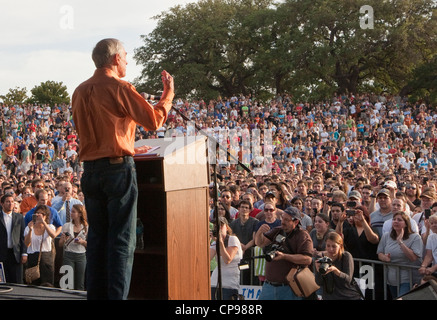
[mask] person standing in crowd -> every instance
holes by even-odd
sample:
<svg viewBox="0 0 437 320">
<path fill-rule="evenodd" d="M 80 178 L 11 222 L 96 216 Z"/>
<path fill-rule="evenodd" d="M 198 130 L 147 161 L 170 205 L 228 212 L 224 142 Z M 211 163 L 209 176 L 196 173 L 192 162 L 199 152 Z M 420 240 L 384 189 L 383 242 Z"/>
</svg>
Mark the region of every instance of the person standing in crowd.
<svg viewBox="0 0 437 320">
<path fill-rule="evenodd" d="M 418 184 L 414 182 L 409 181 L 406 185 L 405 194 L 406 192 L 407 202 L 411 209 L 415 207 L 420 206 L 421 202 L 420 199 L 420 195 L 421 191 Z"/>
<path fill-rule="evenodd" d="M 71 266 L 73 270 L 74 290 L 85 290 L 85 279 L 86 257 L 86 251 L 88 227 L 86 212 L 84 205 L 76 204 L 72 206 L 71 215 L 71 221 L 64 224 L 59 242 L 59 246 L 63 249 L 63 265 Z"/>
<path fill-rule="evenodd" d="M 266 202 L 264 206 L 265 218 L 257 223 L 256 228 L 255 226 L 255 231 L 256 233 L 263 224 L 268 224 L 271 229 L 275 227 L 277 227 L 281 225 L 281 220 L 277 217 L 275 204 L 272 202 Z"/>
<path fill-rule="evenodd" d="M 223 217 L 219 217 L 219 230 L 215 242 L 212 243 L 210 249 L 210 261 L 217 255 L 217 245 L 219 245 L 221 273 L 222 300 L 232 300 L 238 296 L 240 285 L 240 272 L 238 265 L 243 257 L 243 253 L 240 241 L 239 241 L 238 237 L 233 234 L 227 220 Z M 213 271 L 211 277 L 211 296 L 212 300 L 217 300 L 218 296 L 217 287 L 218 289 L 218 268 L 216 267 Z"/>
<path fill-rule="evenodd" d="M 268 252 L 270 244 L 277 244 L 278 235 L 283 236 L 282 251 L 277 251 L 274 257 L 271 261 L 267 261 L 265 269 L 266 275 L 259 300 L 301 300 L 303 299 L 295 295 L 288 283 L 286 278 L 292 267 L 303 266 L 309 266 L 312 262 L 313 245 L 309 233 L 299 227 L 301 219 L 301 213 L 297 208 L 289 206 L 283 213 L 280 227 L 270 228 L 268 224 L 263 224 L 257 232 L 255 241 L 256 245 Z"/>
<path fill-rule="evenodd" d="M 218 202 L 217 205 L 218 213 L 218 217 L 224 217 L 229 223 L 233 221 L 233 220 L 231 217 L 229 212 L 225 206 L 222 202 Z M 215 207 L 212 211 L 211 209 L 210 221 L 213 222 L 215 221 Z"/>
<path fill-rule="evenodd" d="M 354 280 L 354 267 L 353 256 L 347 251 L 344 248 L 343 238 L 337 232 L 330 232 L 326 239 L 326 255 L 331 261 L 327 267 L 322 269 L 320 260 L 316 260 L 315 265 L 315 275 L 316 283 L 320 285 L 322 289 L 322 300 L 361 300 L 362 296 Z"/>
<path fill-rule="evenodd" d="M 49 202 L 48 197 L 48 193 L 47 191 L 43 189 L 38 189 L 35 194 L 35 198 L 37 199 L 37 205 L 43 205 L 47 206 L 50 211 L 49 220 L 50 224 L 54 225 L 56 229 L 56 236 L 58 236 L 62 229 L 63 224 L 60 219 L 57 211 L 53 208 L 48 205 Z M 30 221 L 32 220 L 33 214 L 35 214 L 36 210 L 36 206 L 30 210 L 25 214 L 24 219 L 25 226 L 27 226 Z"/>
<path fill-rule="evenodd" d="M 377 234 L 370 226 L 370 219 L 368 210 L 365 205 L 362 205 L 355 207 L 349 227 L 343 229 L 343 224 L 346 222 L 347 216 L 346 212 L 342 215 L 335 231 L 343 237 L 344 241 L 344 247 L 354 258 L 370 260 L 378 260 L 376 252 L 379 241 L 379 238 Z M 383 287 L 380 285 L 383 278 L 383 270 L 381 266 L 377 264 L 374 269 L 375 281 L 374 287 L 375 293 L 375 299 L 379 300 L 383 299 Z M 355 260 L 354 267 L 354 278 L 360 278 L 359 267 L 359 263 Z M 364 295 L 366 300 L 372 299 L 372 292 L 370 288 L 366 288 Z"/>
<path fill-rule="evenodd" d="M 352 215 L 353 218 L 349 228 L 343 229 L 343 224 L 347 217 L 345 213 L 342 215 L 335 231 L 343 237 L 345 246 L 348 252 L 352 254 L 354 258 L 371 259 L 376 260 L 377 256 L 376 255 L 377 244 L 379 243 L 379 238 L 377 234 L 370 226 L 370 217 L 366 206 L 356 206 L 354 212 Z"/>
<path fill-rule="evenodd" d="M 301 198 L 297 197 L 295 197 L 290 200 L 290 202 L 291 206 L 295 207 L 300 211 L 302 212 L 302 216 L 301 225 L 302 229 L 307 230 L 305 231 L 310 232 L 313 228 L 313 222 L 310 216 L 304 213 L 303 210 L 304 206 L 304 202 Z"/>
<path fill-rule="evenodd" d="M 228 211 L 229 211 L 231 220 L 233 220 L 235 219 L 238 212 L 238 211 L 239 210 L 232 206 L 232 192 L 230 191 L 231 190 L 227 188 L 223 190 L 222 189 L 220 197 L 220 201 Z"/>
<path fill-rule="evenodd" d="M 56 229 L 54 225 L 50 223 L 50 209 L 45 205 L 37 205 L 34 214 L 35 218 L 30 221 L 24 231 L 24 241 L 27 248 L 28 257 L 27 268 L 35 267 L 37 264 L 40 255 L 40 279 L 35 280 L 32 284 L 37 285 L 54 287 L 54 258 L 52 252 L 52 241 L 56 236 Z"/>
<path fill-rule="evenodd" d="M 406 210 L 406 203 L 405 201 L 401 199 L 396 198 L 392 200 L 392 214 L 399 212 L 401 212 L 405 213 L 409 215 Z M 383 228 L 383 233 L 390 232 L 392 228 L 392 219 L 391 219 L 384 221 Z M 418 227 L 416 222 L 414 219 L 410 219 L 411 226 L 412 232 L 419 233 Z"/>
<path fill-rule="evenodd" d="M 383 188 L 377 194 L 376 200 L 379 205 L 379 209 L 374 211 L 370 215 L 370 222 L 371 226 L 377 233 L 379 238 L 381 238 L 383 233 L 383 226 L 384 222 L 392 218 L 393 214 L 392 213 L 392 205 L 391 207 L 392 200 L 390 190 Z"/>
<path fill-rule="evenodd" d="M 36 191 L 40 189 L 44 189 L 45 185 L 45 183 L 43 179 L 37 178 L 31 182 L 32 189 L 34 194 L 30 196 L 23 199 L 20 205 L 21 212 L 24 214 L 36 206 L 38 201 L 35 196 Z M 47 205 L 51 206 L 50 200 Z"/>
<path fill-rule="evenodd" d="M 265 204 L 264 203 L 264 200 L 265 196 L 268 191 L 268 185 L 264 183 L 262 183 L 258 186 L 258 190 L 260 197 L 260 199 L 254 203 L 254 208 L 260 209 L 261 205 Z"/>
<path fill-rule="evenodd" d="M 243 252 L 243 259 L 250 259 L 253 255 L 253 248 L 255 244 L 254 239 L 255 229 L 259 221 L 259 220 L 250 216 L 250 213 L 253 208 L 251 202 L 245 200 L 241 200 L 238 207 L 238 217 L 229 224 L 233 232 L 238 238 L 240 241 Z M 244 270 L 242 273 L 242 284 L 252 284 L 254 279 L 251 278 L 251 270 Z"/>
<path fill-rule="evenodd" d="M 339 225 L 341 217 L 345 214 L 345 208 L 343 204 L 338 202 L 334 202 L 331 204 L 330 215 L 331 216 L 330 227 L 331 229 L 336 230 L 338 225 Z M 349 228 L 350 226 L 349 222 L 347 220 L 343 220 L 343 222 L 341 226 L 343 229 Z"/>
<path fill-rule="evenodd" d="M 277 200 L 276 204 L 276 208 L 283 210 L 284 210 L 290 205 L 284 192 L 278 183 L 273 183 L 273 182 L 269 184 L 269 192 L 272 192 L 275 196 Z"/>
<path fill-rule="evenodd" d="M 433 204 L 437 199 L 437 195 L 434 189 L 432 188 L 425 188 L 421 194 L 420 196 L 420 200 L 421 204 L 420 206 L 422 210 L 420 213 L 413 215 L 412 219 L 414 219 L 417 224 L 417 226 L 419 230 L 419 234 L 422 234 L 426 232 L 425 221 L 426 220 L 425 213 L 426 210 L 431 208 Z"/>
<path fill-rule="evenodd" d="M 140 125 L 146 130 L 156 130 L 164 124 L 171 108 L 174 95 L 174 79 L 166 70 L 161 73 L 164 90 L 159 102 L 153 106 L 140 95 L 132 85 L 121 79 L 126 76 L 127 54 L 120 40 L 114 39 L 103 39 L 97 43 L 91 55 L 96 67 L 94 75 L 75 89 L 72 98 L 72 114 L 80 144 L 79 158 L 83 163 L 83 174 L 81 180 L 81 186 L 84 193 L 89 222 L 87 253 L 87 299 L 105 299 L 120 300 L 127 299 L 129 292 L 136 237 L 136 212 L 138 193 L 137 180 L 133 155 L 137 152 L 147 152 L 148 148 L 134 149 L 136 124 Z"/>
<path fill-rule="evenodd" d="M 22 215 L 13 211 L 15 205 L 14 196 L 10 194 L 6 194 L 1 197 L 2 215 L 0 219 L 0 260 L 3 264 L 6 280 L 8 283 L 17 283 L 21 284 L 23 281 L 23 266 L 27 261 L 27 247 L 24 241 L 24 219 Z"/>
<path fill-rule="evenodd" d="M 334 230 L 330 228 L 330 220 L 328 215 L 320 213 L 315 216 L 314 223 L 314 228 L 309 233 L 313 243 L 314 249 L 313 253 L 313 257 L 316 258 L 321 257 L 325 250 L 326 242 L 327 235 Z"/>
<path fill-rule="evenodd" d="M 362 188 L 361 195 L 362 195 L 361 204 L 365 206 L 366 206 L 369 211 L 371 206 L 374 207 L 375 200 L 376 196 L 375 198 L 372 193 L 373 191 L 373 189 L 371 185 L 369 184 L 364 184 Z"/>
<path fill-rule="evenodd" d="M 437 215 L 435 214 L 429 217 L 427 224 L 427 230 L 429 229 L 433 232 L 427 238 L 424 244 L 426 249 L 423 261 L 419 270 L 419 273 L 424 276 L 423 281 L 430 279 L 437 281 Z"/>
<path fill-rule="evenodd" d="M 254 201 L 254 197 L 253 194 L 249 193 L 246 193 L 242 195 L 240 199 L 243 200 L 245 200 L 251 203 L 252 210 L 250 211 L 249 215 L 252 217 L 256 218 L 256 216 L 263 210 L 256 208 L 254 208 L 253 205 Z M 238 218 L 238 214 L 237 212 L 237 216 Z"/>
<path fill-rule="evenodd" d="M 73 206 L 77 204 L 78 205 L 84 205 L 81 201 L 73 197 L 73 185 L 69 182 L 65 182 L 62 186 L 63 190 L 62 197 L 58 197 L 52 201 L 52 207 L 57 211 L 60 218 L 63 224 L 68 223 L 66 222 L 71 222 L 71 211 Z"/>
<path fill-rule="evenodd" d="M 259 221 L 255 229 L 255 233 L 254 240 L 260 227 L 264 224 L 268 224 L 271 229 L 281 225 L 281 221 L 277 215 L 277 210 L 274 202 L 265 202 L 264 207 L 265 218 Z M 255 268 L 254 274 L 259 277 L 260 283 L 265 280 L 265 259 L 260 259 L 256 258 L 254 262 L 254 270 Z M 259 246 L 255 246 L 254 251 L 254 257 L 263 256 L 263 250 Z"/>
<path fill-rule="evenodd" d="M 421 237 L 416 233 L 412 232 L 411 227 L 410 219 L 408 215 L 402 212 L 398 212 L 393 215 L 392 228 L 391 232 L 383 234 L 377 248 L 378 259 L 385 262 L 416 266 L 420 266 L 422 261 L 423 249 L 423 245 Z M 409 271 L 405 269 L 400 269 L 400 283 L 398 287 L 397 269 L 392 266 L 388 266 L 388 287 L 393 299 L 404 294 L 411 290 L 409 279 Z M 418 275 L 415 274 L 417 270 L 413 269 L 413 283 L 418 283 Z"/>
</svg>

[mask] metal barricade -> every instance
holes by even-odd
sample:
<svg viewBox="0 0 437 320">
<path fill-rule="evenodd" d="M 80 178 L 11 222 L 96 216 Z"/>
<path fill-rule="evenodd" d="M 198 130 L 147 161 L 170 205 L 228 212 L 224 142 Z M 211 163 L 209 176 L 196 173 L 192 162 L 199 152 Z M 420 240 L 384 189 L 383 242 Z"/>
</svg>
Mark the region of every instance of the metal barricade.
<svg viewBox="0 0 437 320">
<path fill-rule="evenodd" d="M 399 295 L 401 270 L 408 270 L 409 274 L 409 279 L 410 289 L 412 289 L 414 284 L 413 280 L 414 276 L 413 272 L 419 269 L 421 266 L 414 266 L 403 264 L 399 264 L 383 262 L 378 260 L 373 260 L 357 258 L 353 258 L 355 262 L 359 262 L 358 263 L 360 271 L 364 265 L 371 265 L 371 270 L 375 270 L 376 265 L 382 265 L 383 269 L 383 282 L 382 286 L 384 291 L 384 300 L 387 300 L 387 277 L 388 267 L 392 267 L 396 269 L 397 283 L 397 298 Z M 372 289 L 372 299 L 375 300 L 376 289 Z M 372 287 L 375 288 L 375 284 L 373 284 Z M 372 279 L 375 279 L 374 274 Z"/>
</svg>

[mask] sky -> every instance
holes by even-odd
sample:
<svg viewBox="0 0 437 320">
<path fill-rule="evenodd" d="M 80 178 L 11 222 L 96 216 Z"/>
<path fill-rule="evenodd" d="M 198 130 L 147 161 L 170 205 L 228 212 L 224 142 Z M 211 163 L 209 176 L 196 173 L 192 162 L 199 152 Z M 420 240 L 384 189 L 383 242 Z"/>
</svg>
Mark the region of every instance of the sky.
<svg viewBox="0 0 437 320">
<path fill-rule="evenodd" d="M 47 0 L 0 0 L 0 95 L 4 95 L 12 88 L 26 88 L 30 97 L 30 89 L 48 80 L 64 83 L 70 95 L 79 84 L 93 75 L 95 67 L 91 58 L 92 49 L 99 40 L 106 38 L 116 38 L 122 41 L 128 54 L 127 59 L 128 63 L 125 81 L 132 81 L 141 74 L 141 66 L 137 66 L 133 58 L 135 49 L 143 45 L 140 36 L 148 34 L 154 30 L 157 22 L 153 17 L 177 5 L 184 6 L 197 0 Z"/>
</svg>

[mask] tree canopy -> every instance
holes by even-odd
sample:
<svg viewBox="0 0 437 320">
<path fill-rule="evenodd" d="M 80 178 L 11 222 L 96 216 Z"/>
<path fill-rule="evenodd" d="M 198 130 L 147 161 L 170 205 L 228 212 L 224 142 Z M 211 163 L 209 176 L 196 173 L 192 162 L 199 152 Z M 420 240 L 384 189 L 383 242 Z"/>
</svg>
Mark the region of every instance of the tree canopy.
<svg viewBox="0 0 437 320">
<path fill-rule="evenodd" d="M 135 50 L 135 59 L 143 68 L 141 76 L 136 80 L 136 85 L 145 91 L 156 92 L 162 88 L 159 75 L 164 68 L 175 77 L 177 96 L 215 99 L 219 96 L 230 96 L 242 94 L 273 95 L 287 92 L 300 99 L 318 99 L 330 96 L 334 93 L 353 94 L 365 91 L 413 94 L 428 92 L 428 98 L 432 99 L 431 88 L 422 88 L 433 83 L 417 80 L 419 69 L 422 76 L 431 78 L 436 69 L 424 67 L 434 63 L 437 50 L 437 35 L 436 0 L 288 0 L 279 2 L 271 0 L 200 0 L 183 6 L 175 6 L 155 17 L 158 26 L 149 34 L 141 36 L 144 44 Z M 363 7 L 372 9 L 363 12 Z"/>
<path fill-rule="evenodd" d="M 38 86 L 36 86 L 31 90 L 32 96 L 28 101 L 32 103 L 47 104 L 52 106 L 55 104 L 70 103 L 70 98 L 68 93 L 67 88 L 62 82 L 57 82 L 48 80 L 50 81 L 43 82 Z"/>
<path fill-rule="evenodd" d="M 68 104 L 70 103 L 70 98 L 66 86 L 61 82 L 52 81 L 48 80 L 39 84 L 41 85 L 34 86 L 31 90 L 31 96 L 29 97 L 27 93 L 27 89 L 18 87 L 9 89 L 8 93 L 4 95 L 0 95 L 0 100 L 4 103 L 8 105 L 23 104 L 23 103 L 40 104 L 46 104 L 52 106 L 63 103 Z"/>
</svg>

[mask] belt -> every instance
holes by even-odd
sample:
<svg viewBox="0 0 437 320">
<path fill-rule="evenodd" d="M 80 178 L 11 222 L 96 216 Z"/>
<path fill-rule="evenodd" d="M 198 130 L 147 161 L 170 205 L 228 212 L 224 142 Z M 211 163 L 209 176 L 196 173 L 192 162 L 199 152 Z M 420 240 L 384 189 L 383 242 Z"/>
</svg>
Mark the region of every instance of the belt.
<svg viewBox="0 0 437 320">
<path fill-rule="evenodd" d="M 112 157 L 110 158 L 109 159 L 109 163 L 112 164 L 119 164 L 124 162 L 124 157 Z"/>
<path fill-rule="evenodd" d="M 290 284 L 286 283 L 278 282 L 273 282 L 266 280 L 265 281 L 266 283 L 276 287 L 284 286 L 288 286 Z"/>
<path fill-rule="evenodd" d="M 118 157 L 107 157 L 94 160 L 86 161 L 83 162 L 88 163 L 103 163 L 116 164 L 120 164 L 124 162 L 128 159 L 132 157 L 133 156 L 120 156 Z"/>
</svg>

